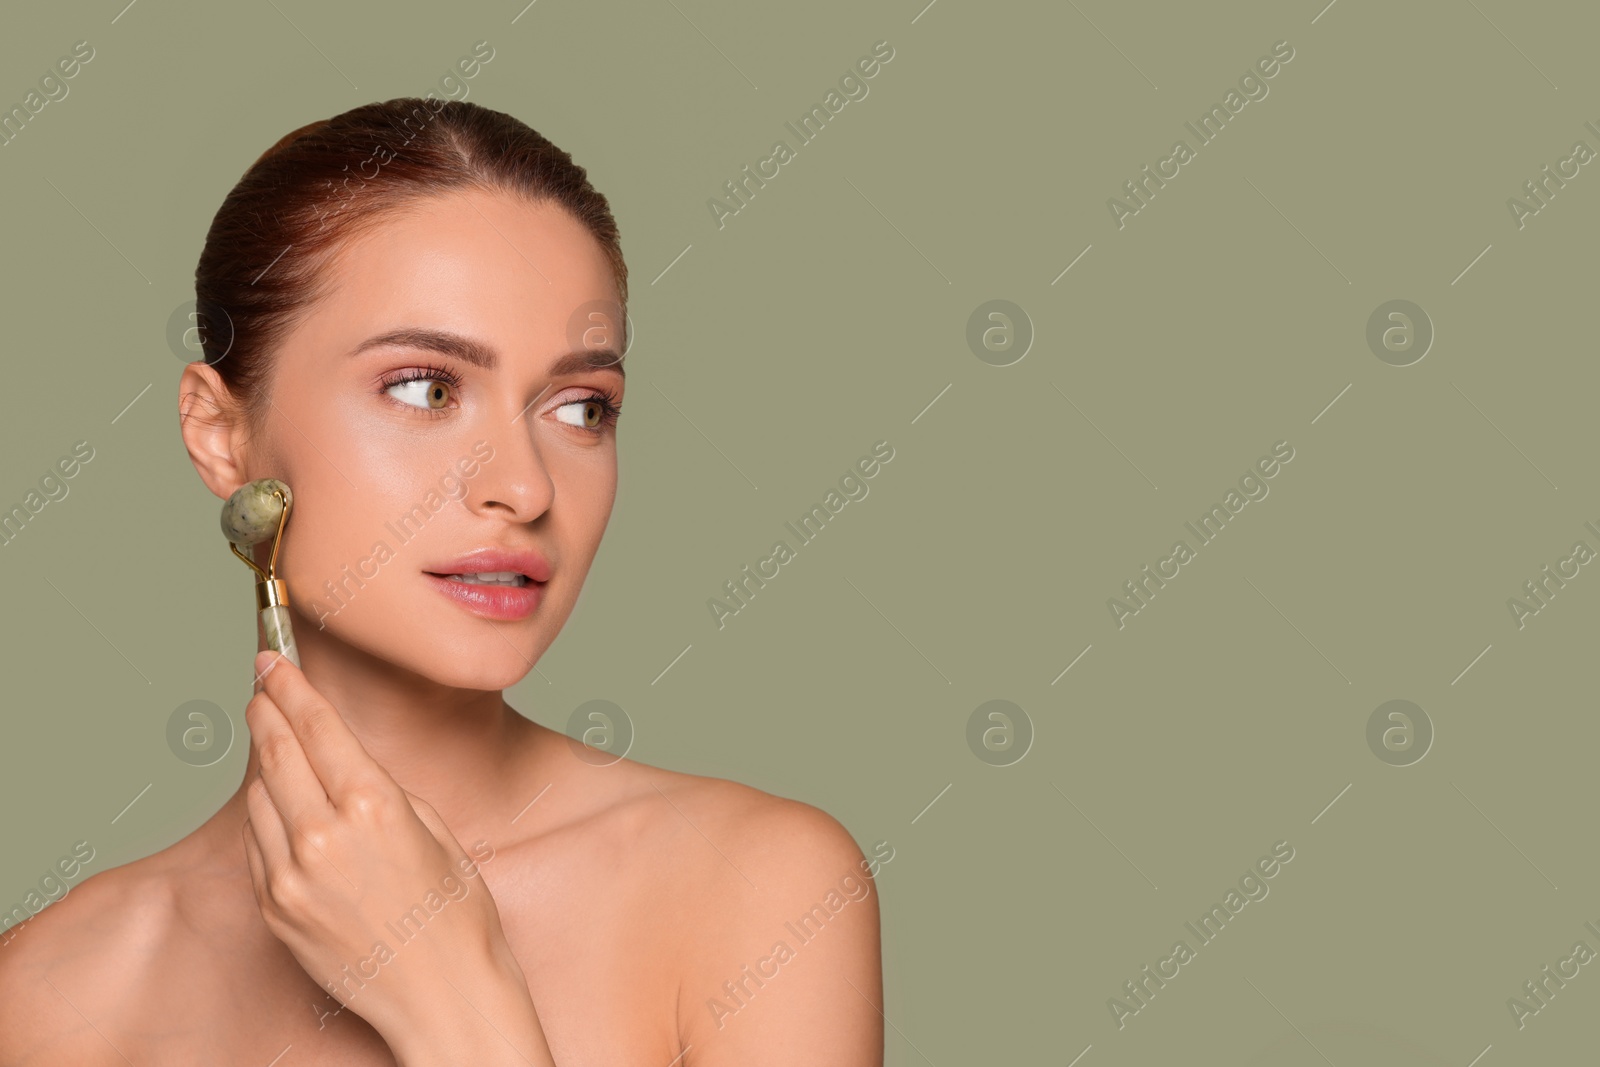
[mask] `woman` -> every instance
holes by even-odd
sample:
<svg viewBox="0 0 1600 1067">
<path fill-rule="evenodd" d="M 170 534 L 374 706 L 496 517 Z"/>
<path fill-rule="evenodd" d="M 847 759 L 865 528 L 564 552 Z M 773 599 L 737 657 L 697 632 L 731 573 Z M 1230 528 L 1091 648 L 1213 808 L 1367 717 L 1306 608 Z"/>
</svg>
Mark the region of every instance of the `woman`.
<svg viewBox="0 0 1600 1067">
<path fill-rule="evenodd" d="M 881 1064 L 883 1028 L 875 872 L 847 831 L 821 810 L 724 780 L 681 774 L 597 753 L 519 715 L 501 694 L 531 670 L 570 614 L 610 516 L 617 480 L 616 421 L 624 388 L 626 273 L 610 208 L 569 155 L 517 120 L 472 103 L 409 98 L 367 105 L 290 133 L 264 154 L 229 193 L 210 228 L 195 277 L 206 358 L 186 366 L 179 386 L 181 437 L 203 482 L 221 500 L 253 478 L 281 478 L 294 494 L 277 568 L 287 579 L 302 669 L 271 651 L 257 654 L 245 780 L 220 812 L 159 853 L 91 877 L 0 946 L 0 1064 L 636 1064 L 640 1065 Z"/>
</svg>

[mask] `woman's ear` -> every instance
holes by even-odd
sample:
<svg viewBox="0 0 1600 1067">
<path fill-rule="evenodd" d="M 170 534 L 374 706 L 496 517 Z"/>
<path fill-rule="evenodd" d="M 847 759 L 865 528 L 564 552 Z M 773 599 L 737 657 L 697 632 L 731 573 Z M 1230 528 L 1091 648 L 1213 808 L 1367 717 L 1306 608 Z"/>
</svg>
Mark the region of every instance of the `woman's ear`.
<svg viewBox="0 0 1600 1067">
<path fill-rule="evenodd" d="M 191 460 L 206 486 L 219 498 L 226 499 L 248 480 L 243 421 L 225 384 L 214 368 L 203 361 L 187 363 L 180 380 L 179 393 L 180 432 Z"/>
</svg>

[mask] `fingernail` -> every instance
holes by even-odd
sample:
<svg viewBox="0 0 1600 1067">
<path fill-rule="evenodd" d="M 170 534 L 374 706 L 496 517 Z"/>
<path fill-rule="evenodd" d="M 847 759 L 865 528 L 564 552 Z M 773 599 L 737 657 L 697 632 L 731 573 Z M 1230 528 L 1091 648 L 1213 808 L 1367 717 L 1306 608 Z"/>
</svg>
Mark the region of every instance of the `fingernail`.
<svg viewBox="0 0 1600 1067">
<path fill-rule="evenodd" d="M 272 665 L 279 654 L 271 650 L 262 650 L 253 658 L 253 692 L 261 692 L 264 687 L 264 677 L 272 669 Z"/>
</svg>

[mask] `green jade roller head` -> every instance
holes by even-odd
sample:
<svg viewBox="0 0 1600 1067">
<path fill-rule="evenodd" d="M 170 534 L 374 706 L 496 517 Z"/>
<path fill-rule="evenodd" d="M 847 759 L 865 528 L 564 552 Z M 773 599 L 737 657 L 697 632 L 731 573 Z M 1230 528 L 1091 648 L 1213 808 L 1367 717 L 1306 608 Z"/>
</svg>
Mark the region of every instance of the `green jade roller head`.
<svg viewBox="0 0 1600 1067">
<path fill-rule="evenodd" d="M 299 661 L 288 609 L 287 584 L 275 574 L 276 559 L 285 523 L 292 504 L 292 495 L 285 482 L 268 478 L 251 481 L 233 493 L 222 507 L 221 527 L 232 551 L 257 574 L 256 599 L 259 617 L 268 648 L 280 652 L 298 667 Z M 251 557 L 240 551 L 240 546 L 252 546 L 273 538 L 272 554 L 265 571 Z"/>
</svg>

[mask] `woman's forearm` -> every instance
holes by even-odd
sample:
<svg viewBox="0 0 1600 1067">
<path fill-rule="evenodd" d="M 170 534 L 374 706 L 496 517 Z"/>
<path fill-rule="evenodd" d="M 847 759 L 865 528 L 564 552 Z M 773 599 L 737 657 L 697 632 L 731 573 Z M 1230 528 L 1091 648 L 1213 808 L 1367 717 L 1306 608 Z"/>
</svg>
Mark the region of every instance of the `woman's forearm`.
<svg viewBox="0 0 1600 1067">
<path fill-rule="evenodd" d="M 406 1023 L 403 1033 L 383 1034 L 400 1067 L 437 1067 L 448 1064 L 472 1064 L 476 1067 L 555 1067 L 524 977 L 515 960 L 506 953 L 504 958 L 489 960 L 473 970 L 471 979 L 440 975 L 442 992 L 434 1003 L 419 1008 Z"/>
</svg>

